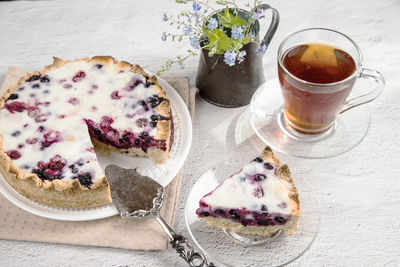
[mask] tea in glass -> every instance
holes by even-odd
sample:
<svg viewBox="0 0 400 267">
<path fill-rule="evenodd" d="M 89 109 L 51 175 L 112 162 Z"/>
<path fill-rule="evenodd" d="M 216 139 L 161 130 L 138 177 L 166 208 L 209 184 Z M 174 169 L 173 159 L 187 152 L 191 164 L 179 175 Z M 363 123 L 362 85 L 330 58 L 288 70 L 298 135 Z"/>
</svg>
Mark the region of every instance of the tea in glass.
<svg viewBox="0 0 400 267">
<path fill-rule="evenodd" d="M 321 133 L 329 129 L 333 124 L 337 115 L 341 109 L 351 91 L 356 79 L 356 75 L 352 75 L 356 70 L 356 64 L 354 59 L 346 52 L 333 46 L 321 43 L 307 43 L 291 47 L 284 53 L 281 59 L 282 64 L 278 64 L 278 73 L 284 99 L 284 112 L 287 123 L 298 131 L 308 134 L 314 134 Z"/>
</svg>

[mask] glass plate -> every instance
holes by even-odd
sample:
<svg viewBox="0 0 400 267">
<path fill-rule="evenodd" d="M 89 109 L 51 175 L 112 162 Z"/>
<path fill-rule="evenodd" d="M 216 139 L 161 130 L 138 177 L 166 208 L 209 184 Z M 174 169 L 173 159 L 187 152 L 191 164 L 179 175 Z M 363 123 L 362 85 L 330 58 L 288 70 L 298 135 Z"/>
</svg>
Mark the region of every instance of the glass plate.
<svg viewBox="0 0 400 267">
<path fill-rule="evenodd" d="M 239 235 L 228 231 L 224 231 L 219 228 L 210 226 L 202 219 L 198 218 L 195 212 L 199 205 L 200 198 L 211 191 L 220 183 L 241 168 L 246 163 L 237 159 L 233 159 L 221 163 L 210 169 L 200 176 L 193 186 L 187 198 L 185 206 L 185 217 L 186 223 L 189 233 L 196 244 L 210 259 L 216 265 L 248 267 L 267 266 L 281 266 L 289 263 L 300 257 L 311 245 L 315 239 L 317 234 L 319 222 L 319 213 L 317 199 L 312 187 L 301 177 L 296 177 L 294 169 L 293 171 L 295 184 L 299 193 L 301 214 L 299 227 L 292 236 L 287 236 L 285 232 L 278 233 L 273 237 L 261 237 L 245 235 Z"/>
<path fill-rule="evenodd" d="M 365 106 L 360 106 L 339 115 L 334 125 L 331 129 L 324 133 L 319 135 L 307 135 L 298 133 L 287 124 L 283 114 L 283 100 L 279 84 L 278 77 L 263 84 L 255 93 L 252 98 L 250 105 L 250 122 L 255 132 L 263 142 L 269 145 L 274 149 L 286 154 L 298 157 L 307 158 L 328 158 L 342 154 L 357 146 L 361 142 L 368 132 L 370 125 L 370 114 L 368 110 Z"/>
</svg>

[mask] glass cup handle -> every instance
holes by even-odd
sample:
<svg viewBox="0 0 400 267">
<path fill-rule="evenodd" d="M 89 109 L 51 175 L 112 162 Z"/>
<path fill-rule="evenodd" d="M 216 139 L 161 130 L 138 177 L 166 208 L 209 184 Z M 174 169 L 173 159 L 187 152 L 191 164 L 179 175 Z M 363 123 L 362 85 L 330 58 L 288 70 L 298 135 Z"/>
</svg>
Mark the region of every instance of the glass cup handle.
<svg viewBox="0 0 400 267">
<path fill-rule="evenodd" d="M 385 85 L 385 80 L 381 73 L 377 71 L 371 69 L 363 68 L 359 77 L 361 78 L 373 80 L 376 84 L 375 88 L 373 89 L 369 92 L 353 98 L 347 100 L 344 104 L 339 114 L 343 113 L 351 109 L 360 105 L 368 103 L 372 101 L 378 97 L 383 90 Z"/>
<path fill-rule="evenodd" d="M 265 11 L 269 9 L 272 11 L 272 19 L 269 27 L 260 45 L 261 47 L 265 46 L 265 49 L 263 49 L 263 54 L 265 53 L 266 49 L 267 48 L 275 33 L 279 23 L 279 14 L 277 10 L 267 4 L 261 4 L 257 6 L 258 7 L 254 10 L 258 10 L 260 8 L 264 10 Z"/>
</svg>

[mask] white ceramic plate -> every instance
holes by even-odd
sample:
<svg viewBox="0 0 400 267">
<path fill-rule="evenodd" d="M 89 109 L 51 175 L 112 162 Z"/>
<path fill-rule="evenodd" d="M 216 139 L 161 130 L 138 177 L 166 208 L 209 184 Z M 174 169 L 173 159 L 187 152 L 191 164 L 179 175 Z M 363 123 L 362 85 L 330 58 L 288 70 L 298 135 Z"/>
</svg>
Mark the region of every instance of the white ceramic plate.
<svg viewBox="0 0 400 267">
<path fill-rule="evenodd" d="M 190 149 L 192 138 L 192 124 L 190 115 L 186 105 L 175 89 L 164 80 L 158 76 L 159 85 L 167 92 L 171 104 L 174 126 L 174 139 L 168 159 L 165 164 L 158 164 L 148 158 L 128 157 L 121 154 L 111 152 L 110 156 L 104 156 L 98 153 L 98 159 L 103 168 L 109 164 L 115 164 L 127 168 L 136 168 L 139 173 L 151 177 L 156 181 L 163 186 L 168 185 L 178 173 L 182 167 L 188 155 Z M 38 204 L 22 196 L 9 185 L 0 174 L 0 192 L 10 201 L 17 206 L 27 211 L 36 215 L 52 219 L 71 221 L 79 221 L 99 219 L 109 217 L 118 214 L 117 209 L 112 204 L 95 208 L 79 209 L 64 209 L 51 207 Z"/>
</svg>

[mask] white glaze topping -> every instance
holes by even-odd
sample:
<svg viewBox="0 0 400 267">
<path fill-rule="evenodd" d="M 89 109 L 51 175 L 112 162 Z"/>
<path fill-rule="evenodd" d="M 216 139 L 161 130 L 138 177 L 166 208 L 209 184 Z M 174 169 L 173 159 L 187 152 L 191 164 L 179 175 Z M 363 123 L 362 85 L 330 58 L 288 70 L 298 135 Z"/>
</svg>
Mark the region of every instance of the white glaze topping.
<svg viewBox="0 0 400 267">
<path fill-rule="evenodd" d="M 236 209 L 245 208 L 252 211 L 261 211 L 263 205 L 265 205 L 269 213 L 277 212 L 283 214 L 291 215 L 291 210 L 288 192 L 291 185 L 278 177 L 275 173 L 275 169 L 268 170 L 263 164 L 253 161 L 246 165 L 237 173 L 222 182 L 214 191 L 202 198 L 202 201 L 211 207 L 231 209 Z M 255 181 L 254 178 L 258 174 L 266 175 L 266 178 L 260 181 Z"/>
<path fill-rule="evenodd" d="M 146 131 L 150 137 L 155 137 L 157 133 L 157 128 L 150 126 L 151 116 L 157 114 L 149 103 L 147 112 L 139 101 L 148 99 L 159 93 L 153 84 L 146 86 L 146 78 L 141 75 L 119 68 L 115 64 L 105 65 L 83 61 L 77 61 L 49 71 L 44 75 L 48 80 L 37 80 L 25 83 L 17 88 L 14 92 L 17 96 L 16 100 L 9 98 L 6 103 L 6 107 L 16 102 L 23 102 L 26 107 L 31 107 L 21 112 L 3 108 L 0 114 L 0 133 L 3 138 L 3 150 L 7 152 L 15 150 L 20 153 L 20 157 L 12 159 L 14 164 L 24 170 L 31 171 L 36 168 L 39 161 L 47 162 L 57 154 L 66 160 L 66 166 L 62 171 L 63 179 L 73 179 L 77 175 L 67 166 L 79 162 L 79 173 L 90 172 L 93 180 L 105 176 L 97 160 L 90 138 L 85 120 L 89 119 L 99 124 L 104 116 L 112 118 L 111 127 L 118 131 L 116 139 L 120 138 L 125 131 L 139 134 Z M 48 140 L 57 137 L 57 142 L 43 146 L 44 137 L 47 133 Z M 148 122 L 144 124 L 137 123 L 138 119 L 144 119 Z M 115 135 L 114 131 L 106 134 Z M 41 132 L 40 127 L 44 127 Z"/>
</svg>

